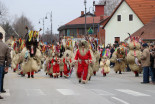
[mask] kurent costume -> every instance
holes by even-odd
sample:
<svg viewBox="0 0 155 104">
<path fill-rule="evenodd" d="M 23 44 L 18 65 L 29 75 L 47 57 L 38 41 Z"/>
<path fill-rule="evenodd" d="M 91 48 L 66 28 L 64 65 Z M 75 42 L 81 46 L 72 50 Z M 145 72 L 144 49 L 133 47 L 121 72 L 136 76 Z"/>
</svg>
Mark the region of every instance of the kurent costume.
<svg viewBox="0 0 155 104">
<path fill-rule="evenodd" d="M 28 78 L 30 78 L 30 74 L 33 79 L 34 77 L 34 72 L 38 72 L 39 69 L 40 71 L 41 65 L 41 60 L 42 56 L 41 52 L 38 48 L 39 36 L 39 31 L 32 31 L 28 30 L 28 33 L 26 35 L 26 47 L 22 50 L 21 55 L 22 64 L 21 67 L 23 73 L 27 73 L 28 74 Z"/>
<path fill-rule="evenodd" d="M 58 53 L 55 53 L 54 58 L 53 57 L 51 62 L 53 65 L 53 74 L 54 78 L 58 78 L 60 74 L 60 68 L 59 63 L 60 65 L 60 59 Z"/>
<path fill-rule="evenodd" d="M 88 67 L 92 60 L 92 57 L 88 46 L 88 42 L 86 41 L 81 41 L 79 44 L 79 48 L 76 53 L 75 58 L 74 58 L 76 62 L 78 62 L 77 77 L 79 78 L 79 82 L 81 82 L 81 78 L 82 78 L 82 82 L 85 83 L 86 83 L 86 81 L 88 73 Z"/>
<path fill-rule="evenodd" d="M 107 76 L 105 75 L 108 74 L 110 71 L 110 58 L 109 60 L 110 56 L 110 51 L 107 47 L 107 49 L 103 49 L 102 54 L 103 55 L 101 59 L 100 66 L 101 70 L 102 68 L 101 74 L 102 72 L 103 76 Z"/>
<path fill-rule="evenodd" d="M 128 54 L 127 55 L 127 61 L 131 70 L 135 73 L 135 77 L 138 77 L 139 76 L 139 72 L 141 72 L 140 59 L 141 61 L 140 57 L 141 59 L 141 55 L 140 46 L 141 46 L 139 42 L 140 39 L 137 37 L 133 37 L 130 42 L 129 45 L 129 49 L 130 49 Z"/>
<path fill-rule="evenodd" d="M 117 48 L 115 52 L 114 52 L 110 61 L 114 63 L 115 63 L 114 69 L 116 73 L 119 71 L 119 74 L 123 74 L 120 72 L 124 72 L 126 65 L 126 57 L 127 51 L 124 46 L 121 46 Z"/>
<path fill-rule="evenodd" d="M 65 51 L 63 56 L 63 60 L 64 68 L 63 66 L 64 70 L 63 73 L 64 71 L 64 76 L 65 78 L 69 78 L 71 76 L 73 69 L 72 65 L 73 55 L 73 48 L 72 41 L 69 37 L 66 42 Z"/>
</svg>

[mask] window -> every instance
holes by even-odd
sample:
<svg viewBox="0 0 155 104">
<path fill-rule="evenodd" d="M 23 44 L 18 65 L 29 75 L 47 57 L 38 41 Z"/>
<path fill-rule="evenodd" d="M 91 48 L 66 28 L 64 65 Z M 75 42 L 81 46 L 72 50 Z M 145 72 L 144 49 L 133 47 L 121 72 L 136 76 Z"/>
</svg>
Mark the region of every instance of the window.
<svg viewBox="0 0 155 104">
<path fill-rule="evenodd" d="M 129 17 L 129 21 L 133 21 L 133 14 L 130 14 Z"/>
<path fill-rule="evenodd" d="M 121 15 L 117 15 L 117 20 L 120 21 L 121 21 Z"/>
</svg>

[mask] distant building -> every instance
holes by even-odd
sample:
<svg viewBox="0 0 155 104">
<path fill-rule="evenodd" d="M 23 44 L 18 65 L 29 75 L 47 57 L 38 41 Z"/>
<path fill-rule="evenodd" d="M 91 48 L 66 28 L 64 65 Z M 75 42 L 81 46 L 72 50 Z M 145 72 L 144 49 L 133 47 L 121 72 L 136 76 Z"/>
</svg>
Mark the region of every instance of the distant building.
<svg viewBox="0 0 155 104">
<path fill-rule="evenodd" d="M 5 42 L 5 31 L 0 25 L 0 31 L 3 35 L 3 42 Z"/>
<path fill-rule="evenodd" d="M 131 36 L 136 36 L 142 38 L 143 41 L 152 42 L 154 41 L 155 42 L 155 17 L 149 23 L 143 26 L 142 28 L 139 29 L 139 30 L 134 33 Z M 143 34 L 142 33 L 143 33 Z M 142 34 L 142 35 L 141 35 Z"/>
<path fill-rule="evenodd" d="M 62 26 L 58 28 L 59 34 L 59 36 L 73 36 L 75 38 L 79 38 L 83 35 L 85 35 L 85 16 L 84 11 L 81 11 L 81 16 L 73 20 Z M 100 22 L 107 18 L 107 16 L 104 16 L 104 5 L 95 5 L 95 14 L 89 13 L 91 12 L 86 13 L 86 17 L 87 31 L 87 33 L 90 28 L 93 30 L 93 24 L 94 26 L 94 33 L 90 35 L 92 35 L 94 37 L 100 37 L 96 35 L 100 34 L 99 33 L 99 27 Z"/>
<path fill-rule="evenodd" d="M 132 34 L 136 32 L 137 30 L 141 28 L 146 24 L 152 20 L 152 19 L 155 15 L 155 1 L 153 0 L 122 0 L 118 6 L 116 8 L 109 18 L 103 21 L 100 25 L 103 29 L 104 32 L 105 30 L 105 35 L 103 41 L 105 41 L 105 45 L 107 45 L 109 43 L 113 44 L 113 43 L 117 41 L 118 42 L 123 41 L 129 36 L 128 33 Z"/>
</svg>

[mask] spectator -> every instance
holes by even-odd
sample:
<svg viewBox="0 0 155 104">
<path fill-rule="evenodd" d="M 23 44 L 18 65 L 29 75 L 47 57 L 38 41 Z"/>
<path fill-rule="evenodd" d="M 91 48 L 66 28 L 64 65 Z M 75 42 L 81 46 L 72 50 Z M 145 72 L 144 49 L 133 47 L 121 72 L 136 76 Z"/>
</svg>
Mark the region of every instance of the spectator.
<svg viewBox="0 0 155 104">
<path fill-rule="evenodd" d="M 142 46 L 142 51 L 143 49 L 141 59 L 141 63 L 143 71 L 143 82 L 140 83 L 145 84 L 149 83 L 149 74 L 150 60 L 150 54 L 148 46 L 147 42 L 146 44 L 145 42 Z"/>
<path fill-rule="evenodd" d="M 110 54 L 110 59 L 115 51 L 115 47 L 113 45 L 110 50 L 111 56 Z M 110 66 L 114 66 L 114 63 L 110 62 Z"/>
<path fill-rule="evenodd" d="M 153 42 L 150 46 L 150 59 L 151 65 L 150 66 L 151 72 L 151 76 L 152 82 L 150 83 L 155 84 L 155 44 Z"/>
<path fill-rule="evenodd" d="M 0 31 L 0 50 L 1 48 L 0 55 L 0 91 L 1 89 L 1 88 L 3 80 L 3 74 L 6 72 L 8 72 L 8 68 L 11 62 L 10 50 L 8 46 L 2 42 L 3 36 L 3 35 Z M 4 98 L 0 96 L 0 99 L 2 99 Z M 5 64 L 5 60 L 6 62 L 6 67 Z"/>
</svg>

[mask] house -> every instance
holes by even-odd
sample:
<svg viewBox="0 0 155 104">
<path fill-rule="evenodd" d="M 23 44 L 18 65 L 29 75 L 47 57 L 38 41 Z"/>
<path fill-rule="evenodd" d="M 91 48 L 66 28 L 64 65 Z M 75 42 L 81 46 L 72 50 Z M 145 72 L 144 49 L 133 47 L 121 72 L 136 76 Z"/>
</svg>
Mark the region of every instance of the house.
<svg viewBox="0 0 155 104">
<path fill-rule="evenodd" d="M 89 12 L 85 14 L 84 13 L 84 11 L 81 11 L 81 16 L 73 20 L 62 26 L 58 28 L 59 34 L 59 36 L 73 36 L 75 38 L 81 38 L 84 34 L 85 36 L 85 16 L 86 14 L 86 20 L 87 34 L 89 29 L 94 30 L 92 34 L 91 35 L 91 36 L 96 37 L 99 31 L 98 32 L 99 25 L 101 21 L 107 18 L 107 16 L 104 16 L 104 5 L 95 5 L 95 13 L 93 14 Z"/>
<path fill-rule="evenodd" d="M 137 31 L 130 36 L 133 36 L 139 37 L 144 41 L 151 42 L 155 41 L 155 16 L 149 23 L 145 25 Z"/>
<path fill-rule="evenodd" d="M 0 31 L 3 35 L 3 40 L 1 41 L 5 42 L 5 31 L 0 25 Z"/>
<path fill-rule="evenodd" d="M 155 15 L 155 1 L 153 0 L 122 0 L 116 8 L 109 18 L 100 24 L 105 32 L 105 39 L 104 37 L 105 45 L 107 45 L 109 43 L 113 44 L 113 43 L 117 41 L 118 42 L 123 41 L 129 36 L 128 33 L 132 34 L 136 32 L 137 30 L 141 28 L 151 20 Z"/>
</svg>

